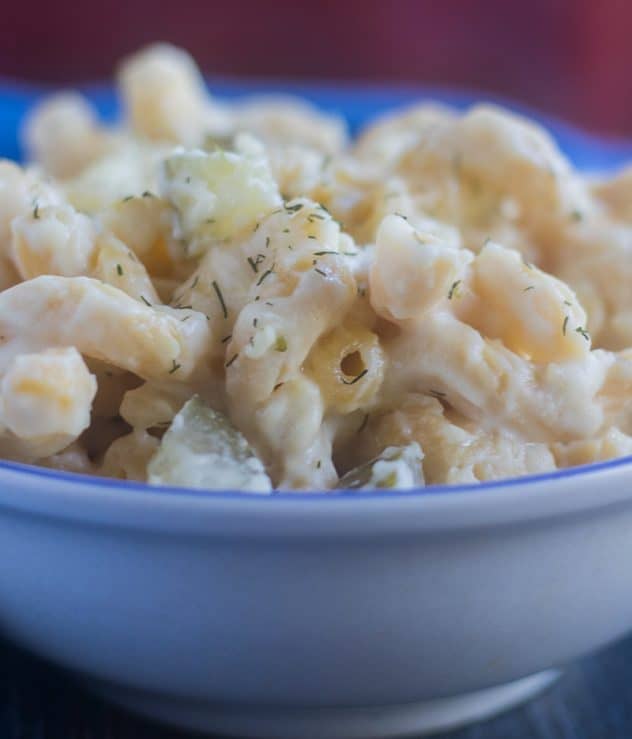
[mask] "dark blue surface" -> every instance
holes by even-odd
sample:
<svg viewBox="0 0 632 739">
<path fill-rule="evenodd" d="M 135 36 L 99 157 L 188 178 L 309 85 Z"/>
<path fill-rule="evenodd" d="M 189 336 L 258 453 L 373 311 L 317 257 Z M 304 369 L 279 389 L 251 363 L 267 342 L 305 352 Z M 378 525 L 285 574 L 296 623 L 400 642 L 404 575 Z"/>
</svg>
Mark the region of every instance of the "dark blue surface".
<svg viewBox="0 0 632 739">
<path fill-rule="evenodd" d="M 547 693 L 524 707 L 485 723 L 443 736 L 452 739 L 632 739 L 632 642 L 631 638 L 600 654 L 570 667 L 561 681 Z M 6 644 L 0 643 L 0 739 L 183 739 L 190 735 L 156 727 L 105 705 L 85 693 L 80 685 L 61 672 Z M 461 108 L 476 100 L 491 99 L 487 96 L 425 89 L 397 88 L 356 88 L 293 85 L 274 85 L 274 90 L 301 94 L 325 109 L 345 115 L 353 133 L 367 119 L 380 112 L 426 97 L 447 102 Z M 589 169 L 608 169 L 619 166 L 627 159 L 632 160 L 632 143 L 601 140 L 589 136 L 561 122 L 546 118 L 514 105 L 515 109 L 526 113 L 546 124 L 564 151 L 578 167 Z M 20 156 L 17 131 L 24 115 L 44 90 L 0 83 L 0 155 L 15 158 Z M 116 102 L 111 89 L 94 87 L 86 91 L 102 115 L 110 120 L 116 117 Z M 215 81 L 212 86 L 217 95 L 231 97 L 271 89 L 263 85 Z"/>
<path fill-rule="evenodd" d="M 582 661 L 568 668 L 561 679 L 547 692 L 524 706 L 490 720 L 459 731 L 441 735 L 445 739 L 632 739 L 632 639 L 628 639 L 590 659 Z M 0 642 L 0 739 L 195 739 L 196 735 L 158 726 L 128 715 L 103 703 L 85 692 L 80 684 L 60 671 Z"/>
</svg>

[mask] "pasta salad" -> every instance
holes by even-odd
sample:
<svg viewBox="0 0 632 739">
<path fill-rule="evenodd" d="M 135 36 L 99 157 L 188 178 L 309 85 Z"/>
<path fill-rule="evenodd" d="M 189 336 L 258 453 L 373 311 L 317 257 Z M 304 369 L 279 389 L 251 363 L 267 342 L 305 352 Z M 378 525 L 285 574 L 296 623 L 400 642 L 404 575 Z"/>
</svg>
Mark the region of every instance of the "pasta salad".
<svg viewBox="0 0 632 739">
<path fill-rule="evenodd" d="M 23 132 L 29 165 L 0 161 L 0 457 L 75 472 L 179 486 L 250 491 L 394 488 L 480 481 L 538 473 L 632 454 L 632 167 L 608 178 L 577 173 L 541 127 L 495 106 L 477 105 L 463 113 L 428 103 L 377 120 L 350 142 L 343 121 L 288 98 L 264 98 L 226 103 L 210 95 L 195 64 L 185 52 L 160 43 L 123 61 L 117 78 L 126 116 L 116 127 L 103 126 L 86 100 L 74 93 L 59 93 L 44 101 L 27 119 Z"/>
</svg>

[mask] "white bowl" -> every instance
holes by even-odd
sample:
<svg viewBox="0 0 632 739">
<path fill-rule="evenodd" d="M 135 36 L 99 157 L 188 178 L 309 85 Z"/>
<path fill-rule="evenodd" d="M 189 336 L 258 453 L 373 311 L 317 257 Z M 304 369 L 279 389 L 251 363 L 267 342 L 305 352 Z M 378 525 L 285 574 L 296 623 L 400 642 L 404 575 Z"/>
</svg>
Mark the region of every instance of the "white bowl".
<svg viewBox="0 0 632 739">
<path fill-rule="evenodd" d="M 556 668 L 624 634 L 632 625 L 632 596 L 628 556 L 632 551 L 632 459 L 624 459 L 558 473 L 484 485 L 390 494 L 277 494 L 269 497 L 235 493 L 198 493 L 80 477 L 4 463 L 0 467 L 0 624 L 8 635 L 33 650 L 91 678 L 100 691 L 137 712 L 190 727 L 256 737 L 379 737 L 444 728 L 482 717 L 520 701 L 550 682 Z"/>
<path fill-rule="evenodd" d="M 25 646 L 89 677 L 97 689 L 132 709 L 173 723 L 242 736 L 288 738 L 380 737 L 445 728 L 481 718 L 523 700 L 550 683 L 561 665 L 622 635 L 632 626 L 632 598 L 628 555 L 632 549 L 632 458 L 533 478 L 468 487 L 432 489 L 394 494 L 322 494 L 258 496 L 163 490 L 0 463 L 0 628 Z M 376 113 L 427 97 L 463 107 L 476 100 L 470 93 L 441 90 L 299 86 L 283 88 L 345 115 L 354 129 Z M 594 139 L 560 122 L 539 116 L 578 167 L 609 169 L 632 157 L 631 143 Z M 0 151 L 17 156 L 17 123 L 41 95 L 39 89 L 0 84 Z M 213 89 L 233 96 L 262 89 L 260 84 L 218 82 Z M 110 88 L 91 91 L 91 98 L 106 115 L 116 111 Z"/>
</svg>

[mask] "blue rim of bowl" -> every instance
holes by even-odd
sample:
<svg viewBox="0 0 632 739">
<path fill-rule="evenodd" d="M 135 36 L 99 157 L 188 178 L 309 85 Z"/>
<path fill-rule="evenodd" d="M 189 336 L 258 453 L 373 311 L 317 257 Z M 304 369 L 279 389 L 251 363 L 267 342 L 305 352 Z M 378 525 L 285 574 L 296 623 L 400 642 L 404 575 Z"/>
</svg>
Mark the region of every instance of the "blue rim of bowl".
<svg viewBox="0 0 632 739">
<path fill-rule="evenodd" d="M 346 83 L 240 80 L 219 78 L 209 80 L 209 87 L 217 93 L 219 99 L 237 99 L 255 95 L 277 94 L 303 97 L 326 112 L 337 113 L 348 119 L 352 135 L 369 119 L 423 101 L 434 101 L 461 109 L 480 102 L 500 105 L 534 120 L 547 128 L 565 153 L 579 166 L 611 168 L 622 165 L 627 157 L 632 159 L 632 142 L 616 137 L 596 137 L 561 119 L 510 99 L 478 90 L 415 85 L 350 84 Z M 625 457 L 538 474 L 456 485 L 433 485 L 405 490 L 387 491 L 320 490 L 316 491 L 275 491 L 268 495 L 256 495 L 238 490 L 206 490 L 168 486 L 153 486 L 145 483 L 107 478 L 0 460 L 0 470 L 23 474 L 31 478 L 47 478 L 76 485 L 93 485 L 101 488 L 164 495 L 187 495 L 199 498 L 288 499 L 367 499 L 442 495 L 527 486 L 532 487 L 539 483 L 563 481 L 577 476 L 586 477 L 596 473 L 632 466 L 632 455 Z M 8 101 L 13 108 L 10 124 L 17 123 L 38 100 L 58 89 L 50 85 L 39 85 L 0 78 L 0 108 Z M 98 83 L 76 87 L 96 106 L 102 118 L 110 121 L 116 119 L 118 107 L 112 85 Z"/>
<path fill-rule="evenodd" d="M 566 481 L 571 478 L 580 476 L 584 478 L 597 473 L 628 467 L 632 470 L 632 454 L 610 460 L 560 469 L 545 473 L 454 485 L 444 485 L 438 484 L 421 487 L 385 491 L 380 489 L 361 491 L 342 489 L 295 491 L 288 490 L 274 491 L 268 494 L 255 494 L 240 490 L 213 490 L 171 486 L 156 486 L 146 483 L 57 470 L 39 466 L 0 460 L 0 473 L 4 470 L 32 477 L 47 478 L 76 485 L 93 485 L 104 489 L 126 490 L 148 494 L 171 495 L 188 495 L 200 498 L 213 498 L 236 497 L 250 500 L 279 499 L 322 499 L 351 498 L 366 499 L 423 496 L 432 496 L 528 486 L 532 487 L 539 483 L 550 483 Z"/>
<path fill-rule="evenodd" d="M 581 169 L 608 171 L 618 168 L 627 160 L 632 160 L 632 140 L 616 135 L 594 135 L 556 115 L 544 113 L 536 108 L 505 96 L 497 95 L 481 89 L 466 89 L 457 87 L 400 83 L 395 84 L 338 82 L 315 80 L 300 83 L 295 80 L 235 79 L 224 77 L 212 77 L 207 79 L 208 86 L 218 100 L 237 101 L 260 95 L 298 96 L 325 112 L 339 115 L 346 119 L 353 136 L 367 121 L 421 102 L 435 102 L 462 110 L 476 103 L 498 105 L 531 119 L 545 127 L 565 154 Z M 19 158 L 21 153 L 16 130 L 23 119 L 36 102 L 61 88 L 50 84 L 38 84 L 0 77 L 0 104 L 3 114 L 0 118 L 0 155 Z M 110 122 L 117 120 L 120 105 L 112 84 L 97 82 L 68 87 L 86 96 L 104 120 Z"/>
</svg>

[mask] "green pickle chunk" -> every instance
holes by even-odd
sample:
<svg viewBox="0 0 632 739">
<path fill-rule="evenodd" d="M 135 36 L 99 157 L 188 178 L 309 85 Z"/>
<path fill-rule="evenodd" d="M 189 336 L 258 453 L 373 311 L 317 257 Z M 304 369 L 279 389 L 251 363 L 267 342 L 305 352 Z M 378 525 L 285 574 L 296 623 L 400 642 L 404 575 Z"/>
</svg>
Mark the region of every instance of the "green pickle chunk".
<svg viewBox="0 0 632 739">
<path fill-rule="evenodd" d="M 194 395 L 174 418 L 163 438 L 160 446 L 148 464 L 148 483 L 155 485 L 169 485 L 210 490 L 237 490 L 266 493 L 272 490 L 271 482 L 260 460 L 255 454 L 244 437 L 229 421 L 225 416 L 209 407 Z"/>
<path fill-rule="evenodd" d="M 424 482 L 422 463 L 424 455 L 418 443 L 413 442 L 404 446 L 391 446 L 384 449 L 380 455 L 358 467 L 347 472 L 339 481 L 336 487 L 340 489 L 360 490 L 379 489 L 404 489 L 423 486 Z"/>
<path fill-rule="evenodd" d="M 282 204 L 280 193 L 263 154 L 247 155 L 219 150 L 209 153 L 198 150 L 187 151 L 178 150 L 165 160 L 162 173 L 161 192 L 177 210 L 179 227 L 182 236 L 189 244 L 190 255 L 197 252 L 196 242 L 207 238 L 216 239 L 229 239 L 245 229 L 251 228 L 273 210 Z"/>
</svg>

